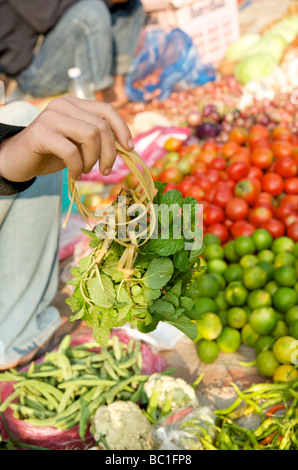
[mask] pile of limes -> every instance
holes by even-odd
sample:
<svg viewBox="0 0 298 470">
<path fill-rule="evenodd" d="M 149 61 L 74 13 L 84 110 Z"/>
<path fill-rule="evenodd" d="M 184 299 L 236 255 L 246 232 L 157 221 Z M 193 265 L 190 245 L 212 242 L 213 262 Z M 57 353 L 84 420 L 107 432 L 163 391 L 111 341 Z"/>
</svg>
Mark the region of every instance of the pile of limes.
<svg viewBox="0 0 298 470">
<path fill-rule="evenodd" d="M 191 318 L 197 324 L 198 334 L 196 342 L 198 356 L 204 363 L 213 363 L 217 358 L 220 351 L 228 353 L 236 352 L 241 344 L 253 347 L 257 353 L 256 362 L 257 369 L 263 376 L 271 377 L 275 380 L 288 380 L 298 379 L 298 368 L 294 366 L 298 363 L 298 243 L 285 236 L 273 239 L 267 230 L 259 228 L 250 236 L 241 236 L 221 246 L 220 238 L 213 234 L 206 234 L 204 238 L 205 249 L 201 264 L 207 268 L 196 274 L 194 281 L 196 290 Z"/>
</svg>

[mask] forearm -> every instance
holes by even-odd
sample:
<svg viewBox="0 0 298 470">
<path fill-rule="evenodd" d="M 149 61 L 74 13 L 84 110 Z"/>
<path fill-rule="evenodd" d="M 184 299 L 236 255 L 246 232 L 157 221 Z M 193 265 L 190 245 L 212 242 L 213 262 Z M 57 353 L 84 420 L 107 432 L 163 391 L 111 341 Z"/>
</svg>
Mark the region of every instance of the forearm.
<svg viewBox="0 0 298 470">
<path fill-rule="evenodd" d="M 36 178 L 34 178 L 28 181 L 20 182 L 14 182 L 6 179 L 1 173 L 1 164 L 0 166 L 0 196 L 9 196 L 20 193 L 25 190 L 32 185 Z M 5 144 L 5 140 L 15 135 L 25 128 L 18 126 L 13 126 L 2 124 L 0 124 L 0 162 L 1 160 L 1 152 L 3 149 Z"/>
</svg>

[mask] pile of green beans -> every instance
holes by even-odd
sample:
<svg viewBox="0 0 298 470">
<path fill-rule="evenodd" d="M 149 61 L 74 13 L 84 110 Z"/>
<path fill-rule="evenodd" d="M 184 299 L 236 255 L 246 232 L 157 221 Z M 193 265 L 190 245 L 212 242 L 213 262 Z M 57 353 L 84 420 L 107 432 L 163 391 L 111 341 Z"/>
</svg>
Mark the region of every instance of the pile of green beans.
<svg viewBox="0 0 298 470">
<path fill-rule="evenodd" d="M 58 350 L 46 354 L 43 362 L 38 364 L 32 361 L 26 372 L 13 369 L 0 374 L 0 381 L 12 381 L 14 390 L 0 406 L 0 414 L 9 407 L 14 411 L 13 416 L 18 419 L 23 420 L 36 426 L 52 426 L 62 430 L 68 430 L 79 424 L 79 435 L 84 442 L 90 420 L 99 406 L 111 403 L 116 400 L 128 400 L 138 403 L 142 395 L 144 382 L 150 377 L 141 373 L 142 363 L 141 343 L 132 339 L 126 344 L 120 341 L 117 335 L 112 336 L 107 346 L 103 347 L 98 351 L 98 344 L 92 341 L 75 346 L 71 346 L 71 338 L 67 334 L 60 344 Z"/>
<path fill-rule="evenodd" d="M 272 383 L 256 384 L 252 385 L 244 391 L 240 391 L 236 384 L 231 383 L 238 395 L 234 402 L 228 408 L 216 410 L 215 413 L 220 423 L 220 431 L 218 434 L 215 446 L 215 450 L 256 450 L 260 449 L 273 450 L 298 450 L 298 381 L 294 381 L 287 383 Z M 261 422 L 257 428 L 250 430 L 236 423 L 239 418 L 249 415 L 253 413 L 259 414 Z"/>
</svg>

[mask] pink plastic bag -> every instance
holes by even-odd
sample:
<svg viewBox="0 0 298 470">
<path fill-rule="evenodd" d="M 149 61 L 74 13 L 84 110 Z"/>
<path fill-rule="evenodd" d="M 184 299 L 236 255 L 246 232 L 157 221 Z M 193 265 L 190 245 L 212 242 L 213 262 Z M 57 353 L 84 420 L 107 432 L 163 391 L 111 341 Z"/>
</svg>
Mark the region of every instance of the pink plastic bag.
<svg viewBox="0 0 298 470">
<path fill-rule="evenodd" d="M 4 413 L 4 417 L 10 433 L 11 433 L 16 441 L 46 448 L 53 450 L 60 450 L 65 449 L 76 450 L 74 449 L 82 450 L 95 444 L 93 437 L 88 431 L 84 443 L 79 436 L 79 427 L 77 424 L 74 428 L 64 431 L 60 430 L 54 427 L 38 427 L 13 417 L 13 411 L 8 407 Z M 142 374 L 151 374 L 155 372 L 160 372 L 166 369 L 167 365 L 165 360 L 160 356 L 152 351 L 146 344 L 142 343 L 141 348 L 143 359 Z M 13 382 L 0 382 L 1 399 L 2 403 L 13 391 Z M 131 337 L 125 332 L 120 329 L 113 332 L 111 336 L 116 334 L 121 342 L 127 344 Z M 71 344 L 73 346 L 93 340 L 91 333 L 74 339 Z M 8 434 L 0 417 L 0 434 L 5 441 L 9 438 Z M 43 358 L 40 358 L 37 363 L 43 362 Z M 21 370 L 26 370 L 28 366 L 27 367 Z"/>
<path fill-rule="evenodd" d="M 163 157 L 166 152 L 164 145 L 167 140 L 171 137 L 175 137 L 184 141 L 190 136 L 190 129 L 186 127 L 164 127 L 158 126 L 148 131 L 138 135 L 134 140 L 136 151 L 150 169 L 156 161 Z M 109 176 L 102 176 L 96 164 L 89 174 L 82 175 L 82 180 L 95 181 L 99 181 L 108 184 L 115 184 L 122 181 L 130 171 L 124 163 L 121 157 L 117 156 L 112 172 Z"/>
</svg>

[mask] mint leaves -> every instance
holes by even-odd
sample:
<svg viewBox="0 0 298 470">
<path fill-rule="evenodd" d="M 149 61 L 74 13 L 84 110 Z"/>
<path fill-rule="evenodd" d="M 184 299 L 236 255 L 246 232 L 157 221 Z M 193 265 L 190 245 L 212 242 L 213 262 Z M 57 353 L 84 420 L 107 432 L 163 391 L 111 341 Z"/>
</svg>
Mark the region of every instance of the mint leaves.
<svg viewBox="0 0 298 470">
<path fill-rule="evenodd" d="M 92 330 L 95 340 L 102 345 L 107 344 L 111 331 L 128 323 L 134 328 L 146 333 L 155 329 L 160 321 L 170 323 L 193 340 L 198 336 L 196 326 L 189 318 L 193 305 L 192 295 L 188 296 L 188 287 L 195 271 L 200 270 L 199 257 L 202 251 L 200 244 L 192 234 L 198 223 L 195 207 L 198 202 L 192 198 L 183 199 L 179 191 L 175 190 L 164 193 L 165 184 L 157 182 L 156 186 L 157 192 L 153 202 L 161 207 L 157 212 L 157 224 L 155 236 L 139 247 L 139 251 L 134 262 L 134 271 L 130 278 L 126 279 L 117 267 L 125 248 L 115 240 L 111 241 L 105 254 L 100 256 L 104 242 L 97 237 L 96 228 L 92 231 L 82 230 L 90 239 L 91 254 L 81 259 L 78 267 L 72 269 L 73 279 L 68 283 L 75 286 L 74 294 L 66 300 L 73 313 L 71 323 L 82 318 Z M 176 228 L 182 225 L 186 230 L 177 237 Z M 167 232 L 168 238 L 162 237 Z"/>
</svg>

